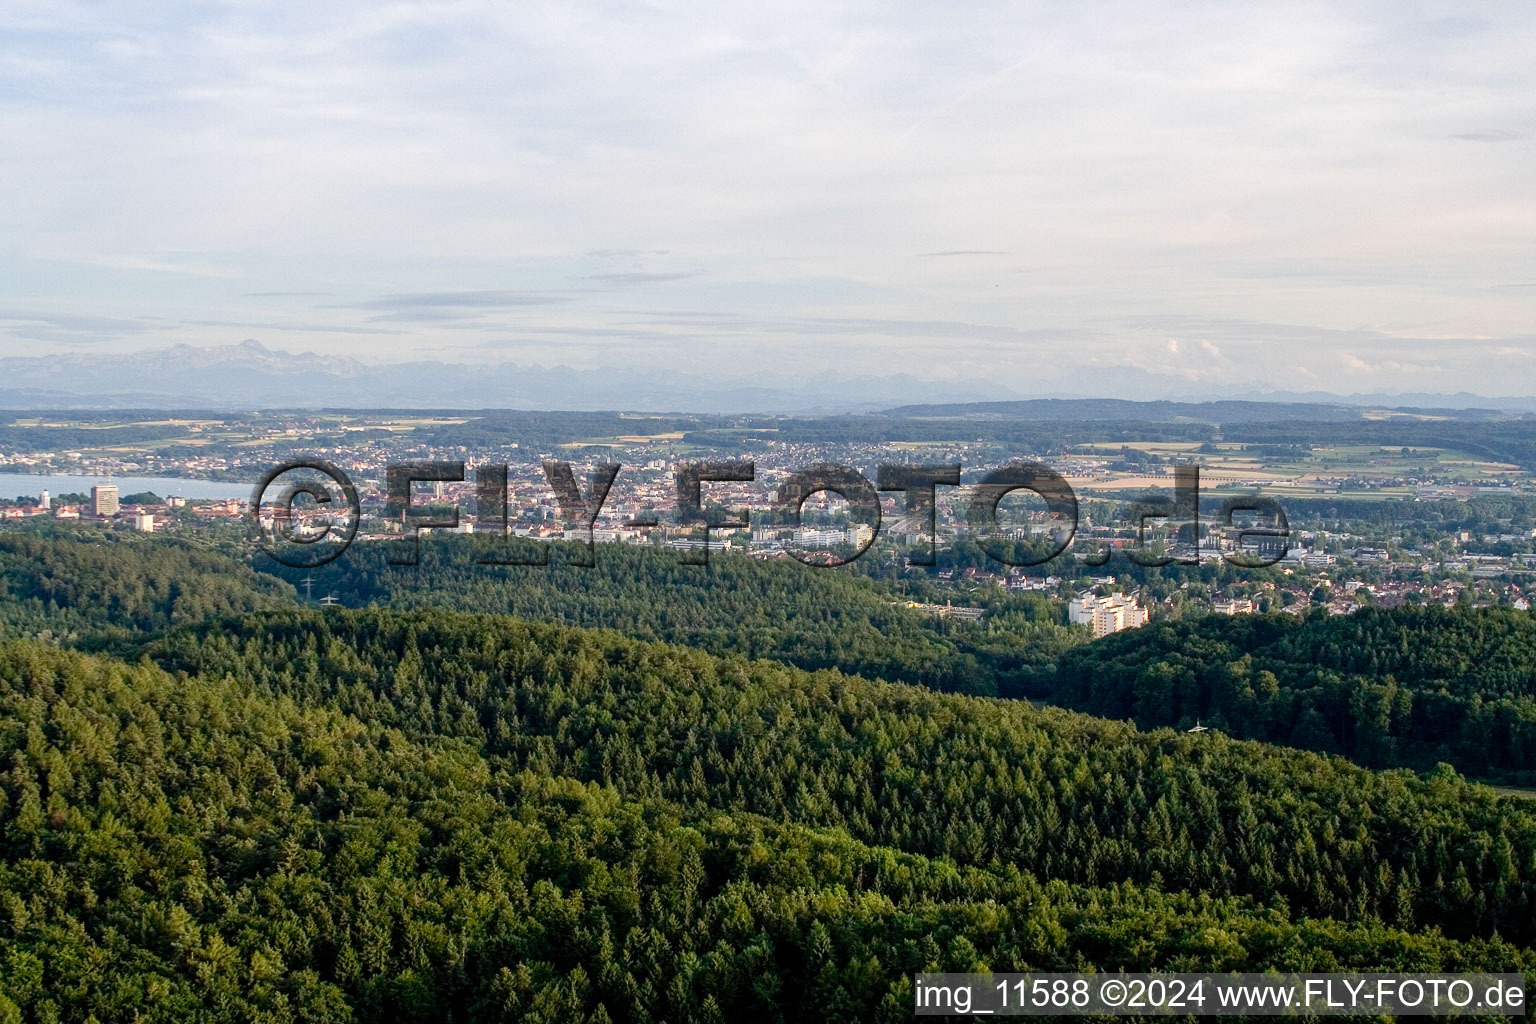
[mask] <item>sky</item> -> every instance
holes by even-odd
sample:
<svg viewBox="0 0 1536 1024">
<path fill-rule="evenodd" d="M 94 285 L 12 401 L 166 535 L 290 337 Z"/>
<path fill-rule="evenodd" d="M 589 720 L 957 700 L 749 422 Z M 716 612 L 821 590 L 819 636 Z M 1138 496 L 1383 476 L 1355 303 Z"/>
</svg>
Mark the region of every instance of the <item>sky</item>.
<svg viewBox="0 0 1536 1024">
<path fill-rule="evenodd" d="M 0 21 L 0 357 L 230 344 L 252 337 L 273 348 L 367 359 L 713 370 L 769 380 L 848 372 L 996 382 L 1026 394 L 1129 367 L 1222 390 L 1420 391 L 1536 395 L 1536 5 L 1522 4 L 781 3 L 112 4 L 10 0 Z"/>
</svg>

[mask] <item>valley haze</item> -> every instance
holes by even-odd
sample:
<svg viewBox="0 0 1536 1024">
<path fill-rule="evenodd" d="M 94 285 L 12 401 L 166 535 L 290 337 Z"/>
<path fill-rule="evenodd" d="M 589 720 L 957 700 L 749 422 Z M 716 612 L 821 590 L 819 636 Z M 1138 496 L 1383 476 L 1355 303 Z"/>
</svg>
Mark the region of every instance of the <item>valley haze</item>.
<svg viewBox="0 0 1536 1024">
<path fill-rule="evenodd" d="M 272 349 L 253 339 L 238 344 L 204 347 L 184 345 L 126 353 L 100 350 L 30 357 L 0 356 L 0 408 L 18 410 L 79 409 L 480 409 L 795 414 L 836 414 L 948 407 L 940 415 L 1006 415 L 1048 419 L 1066 412 L 1065 405 L 1008 408 L 1009 403 L 1049 400 L 1116 399 L 1127 404 L 1234 402 L 1425 410 L 1483 410 L 1536 414 L 1536 397 L 1422 393 L 1335 394 L 1321 391 L 1227 391 L 1174 376 L 1125 367 L 1109 367 L 1048 377 L 1030 394 L 987 379 L 956 380 L 926 379 L 912 373 L 823 375 L 738 373 L 727 360 L 714 369 L 676 371 L 656 366 L 571 367 L 422 360 L 388 362 Z M 1149 408 L 1127 414 L 1144 418 L 1159 411 Z"/>
</svg>

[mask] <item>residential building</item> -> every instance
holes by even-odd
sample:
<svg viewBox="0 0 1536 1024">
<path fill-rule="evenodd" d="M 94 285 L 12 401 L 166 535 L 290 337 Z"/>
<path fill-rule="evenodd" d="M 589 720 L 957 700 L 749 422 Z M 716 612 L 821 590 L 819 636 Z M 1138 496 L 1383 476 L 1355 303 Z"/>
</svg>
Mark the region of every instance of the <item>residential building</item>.
<svg viewBox="0 0 1536 1024">
<path fill-rule="evenodd" d="M 854 524 L 844 529 L 825 529 L 801 528 L 795 532 L 795 542 L 799 547 L 809 549 L 835 547 L 843 545 L 858 547 L 869 543 L 873 536 L 873 529 L 868 524 Z"/>
<path fill-rule="evenodd" d="M 1126 629 L 1139 627 L 1148 621 L 1148 612 L 1133 598 L 1122 595 L 1099 597 L 1086 594 L 1072 600 L 1069 605 L 1069 620 L 1074 623 L 1090 625 L 1095 638 Z"/>
<path fill-rule="evenodd" d="M 100 517 L 108 517 L 116 515 L 119 510 L 119 493 L 116 485 L 106 484 L 92 486 L 92 493 L 93 514 Z"/>
</svg>

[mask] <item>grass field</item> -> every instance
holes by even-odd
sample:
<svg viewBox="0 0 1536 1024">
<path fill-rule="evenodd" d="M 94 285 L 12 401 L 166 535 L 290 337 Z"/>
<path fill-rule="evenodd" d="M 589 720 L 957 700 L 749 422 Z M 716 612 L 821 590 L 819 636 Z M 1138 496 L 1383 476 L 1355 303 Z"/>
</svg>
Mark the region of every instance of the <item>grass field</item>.
<svg viewBox="0 0 1536 1024">
<path fill-rule="evenodd" d="M 1482 485 L 1502 480 L 1521 481 L 1529 476 L 1516 465 L 1489 461 L 1462 451 L 1428 447 L 1384 447 L 1376 445 L 1323 445 L 1295 455 L 1267 455 L 1239 442 L 1201 444 L 1190 442 L 1114 442 L 1082 445 L 1076 452 L 1104 465 L 1104 473 L 1068 478 L 1074 487 L 1086 490 L 1113 490 L 1172 486 L 1171 466 L 1166 474 L 1153 471 L 1115 472 L 1108 468 L 1125 449 L 1173 462 L 1200 464 L 1202 486 L 1209 489 L 1260 487 L 1278 494 L 1305 495 L 1323 493 L 1366 498 L 1391 498 L 1415 495 L 1416 484 L 1398 481 L 1432 479 Z M 1341 491 L 1337 487 L 1347 480 L 1358 484 Z M 1373 484 L 1368 487 L 1358 486 L 1359 481 Z"/>
</svg>

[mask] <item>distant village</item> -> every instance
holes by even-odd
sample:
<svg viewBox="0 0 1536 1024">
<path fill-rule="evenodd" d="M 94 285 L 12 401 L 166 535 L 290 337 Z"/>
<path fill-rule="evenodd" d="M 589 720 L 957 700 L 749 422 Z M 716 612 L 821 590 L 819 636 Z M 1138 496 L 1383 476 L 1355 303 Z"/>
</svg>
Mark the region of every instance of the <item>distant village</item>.
<svg viewBox="0 0 1536 1024">
<path fill-rule="evenodd" d="M 744 439 L 742 452 L 756 464 L 752 482 L 707 482 L 700 496 L 718 525 L 707 529 L 668 521 L 677 509 L 677 436 L 619 438 L 604 445 L 526 445 L 512 440 L 493 448 L 416 443 L 409 429 L 334 427 L 319 450 L 304 441 L 313 424 L 278 420 L 238 441 L 221 439 L 194 450 L 52 451 L 0 453 L 0 524 L 20 526 L 39 519 L 148 533 L 248 526 L 249 497 L 191 498 L 147 492 L 134 482 L 149 476 L 226 481 L 234 493 L 291 453 L 320 454 L 352 475 L 361 501 L 357 543 L 398 540 L 413 524 L 389 506 L 384 471 L 401 460 L 466 461 L 466 480 L 416 483 L 410 512 L 452 520 L 436 532 L 614 544 L 652 545 L 683 552 L 716 551 L 763 559 L 796 559 L 815 565 L 837 565 L 862 555 L 892 564 L 914 549 L 938 552 L 933 569 L 912 569 L 945 595 L 908 602 L 919 613 L 962 620 L 983 618 L 987 593 L 1026 594 L 1061 603 L 1066 620 L 1099 636 L 1186 614 L 1349 613 L 1368 606 L 1469 603 L 1527 609 L 1536 595 L 1536 522 L 1511 521 L 1480 531 L 1379 523 L 1365 518 L 1292 522 L 1285 537 L 1265 537 L 1203 513 L 1198 523 L 1149 522 L 1140 531 L 1124 521 L 1126 496 L 1101 489 L 1117 462 L 1074 452 L 1044 460 L 1084 489 L 1071 546 L 1062 556 L 1034 568 L 955 558 L 956 544 L 968 535 L 968 486 L 938 489 L 932 522 L 902 506 L 899 493 L 883 495 L 880 525 L 852 519 L 846 502 L 825 491 L 812 494 L 797 516 L 785 522 L 772 501 L 775 491 L 801 467 L 829 462 L 872 469 L 892 454 L 886 445 Z M 624 466 L 590 526 L 570 520 L 544 473 L 544 459 L 569 460 L 580 488 L 602 460 Z M 1532 493 L 1523 478 L 1480 486 L 1430 475 L 1379 480 L 1399 487 L 1412 502 L 1473 501 L 1484 495 Z M 1064 528 L 1039 502 L 999 511 L 994 538 L 1048 549 Z M 982 440 L 927 445 L 924 462 L 963 465 L 968 481 L 1001 464 L 998 445 Z M 300 502 L 288 514 L 264 503 L 255 524 L 264 531 L 322 529 L 333 509 Z M 478 506 L 475 468 L 491 461 L 507 466 L 504 509 L 488 518 Z M 70 473 L 97 481 L 84 493 L 50 493 L 22 474 Z M 1206 503 L 1265 481 L 1230 473 L 1210 475 Z M 1169 492 L 1169 465 L 1121 467 L 1147 476 L 1127 479 Z M 1165 572 L 1134 565 L 1130 553 L 1175 561 Z M 1262 570 L 1238 571 L 1239 555 L 1273 563 Z M 1322 493 L 1360 480 L 1309 480 Z"/>
</svg>

